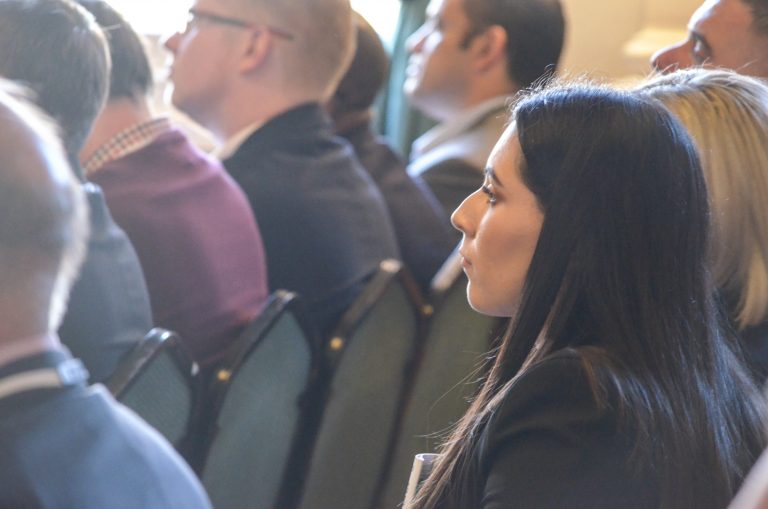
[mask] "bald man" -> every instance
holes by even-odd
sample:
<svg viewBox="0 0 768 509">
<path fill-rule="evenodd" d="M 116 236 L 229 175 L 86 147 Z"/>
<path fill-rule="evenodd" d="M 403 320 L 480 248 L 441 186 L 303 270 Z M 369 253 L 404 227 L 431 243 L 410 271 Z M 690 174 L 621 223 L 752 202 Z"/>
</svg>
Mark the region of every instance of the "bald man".
<svg viewBox="0 0 768 509">
<path fill-rule="evenodd" d="M 0 412 L 0 507 L 34 509 L 57 508 L 99 509 L 105 508 L 210 509 L 209 501 L 191 471 L 160 436 L 109 396 L 102 386 L 87 387 L 87 370 L 63 348 L 56 333 L 66 307 L 68 294 L 86 252 L 88 230 L 86 194 L 70 168 L 52 122 L 32 106 L 7 94 L 4 82 L 0 84 L 0 153 L 4 154 L 0 172 L 0 317 Z"/>
<path fill-rule="evenodd" d="M 270 290 L 282 288 L 300 293 L 319 332 L 326 336 L 384 258 L 399 258 L 399 252 L 390 218 L 379 191 L 355 158 L 349 145 L 334 135 L 332 124 L 322 107 L 334 91 L 354 51 L 352 12 L 348 0 L 195 0 L 186 29 L 170 38 L 165 44 L 175 56 L 170 75 L 174 85 L 172 103 L 211 130 L 223 145 L 220 154 L 227 170 L 243 188 L 259 222 L 266 253 Z"/>
</svg>

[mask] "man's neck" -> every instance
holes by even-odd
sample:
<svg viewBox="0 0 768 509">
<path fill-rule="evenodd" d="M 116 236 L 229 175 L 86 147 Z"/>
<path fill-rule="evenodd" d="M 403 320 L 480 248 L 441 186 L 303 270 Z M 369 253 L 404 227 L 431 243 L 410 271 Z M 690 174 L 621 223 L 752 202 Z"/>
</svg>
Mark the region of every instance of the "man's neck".
<svg viewBox="0 0 768 509">
<path fill-rule="evenodd" d="M 95 121 L 91 132 L 80 154 L 80 160 L 85 161 L 97 150 L 121 132 L 135 125 L 146 122 L 152 119 L 151 112 L 146 99 L 142 98 L 135 99 L 122 98 L 109 101 Z"/>
<path fill-rule="evenodd" d="M 224 142 L 248 127 L 255 124 L 264 124 L 288 111 L 304 104 L 313 102 L 322 103 L 321 94 L 308 93 L 295 90 L 286 89 L 282 91 L 266 90 L 255 88 L 249 89 L 246 94 L 241 94 L 242 101 L 237 99 L 237 95 L 233 94 L 224 106 L 224 110 L 218 115 L 218 122 L 214 125 L 206 125 L 220 142 Z"/>
<path fill-rule="evenodd" d="M 0 337 L 0 367 L 24 358 L 50 351 L 57 351 L 62 349 L 60 341 L 58 337 L 55 333 L 44 333 L 25 335 L 21 337 Z"/>
<path fill-rule="evenodd" d="M 507 98 L 512 94 L 497 94 L 499 95 L 485 96 L 480 100 L 474 100 L 457 106 L 457 108 L 441 110 L 439 114 L 431 115 L 427 115 L 440 125 L 453 122 L 457 119 L 469 114 L 474 111 L 479 107 L 488 102 L 502 97 Z"/>
<path fill-rule="evenodd" d="M 435 97 L 433 101 L 426 102 L 420 107 L 416 102 L 415 107 L 429 117 L 439 123 L 448 122 L 488 101 L 496 98 L 513 96 L 520 91 L 520 87 L 510 79 L 501 79 L 482 81 L 477 81 L 471 86 L 459 97 L 454 97 L 450 99 Z"/>
</svg>

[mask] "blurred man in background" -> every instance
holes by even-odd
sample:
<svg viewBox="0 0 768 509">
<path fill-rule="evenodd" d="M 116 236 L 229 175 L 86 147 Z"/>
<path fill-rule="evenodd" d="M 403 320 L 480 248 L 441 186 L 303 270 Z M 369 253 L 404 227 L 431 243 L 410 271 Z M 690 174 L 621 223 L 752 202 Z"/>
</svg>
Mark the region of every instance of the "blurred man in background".
<svg viewBox="0 0 768 509">
<path fill-rule="evenodd" d="M 654 68 L 663 72 L 700 65 L 727 68 L 746 75 L 768 79 L 768 0 L 707 0 L 693 13 L 688 26 L 688 36 L 685 40 L 660 50 L 652 56 L 651 62 Z"/>
<path fill-rule="evenodd" d="M 449 215 L 470 194 L 481 185 L 487 158 L 503 130 L 508 118 L 507 111 L 514 94 L 537 81 L 547 79 L 555 72 L 563 46 L 565 23 L 559 0 L 431 0 L 427 8 L 427 21 L 407 40 L 410 56 L 404 90 L 412 106 L 440 124 L 413 142 L 409 172 L 423 177 Z"/>
<path fill-rule="evenodd" d="M 420 178 L 408 176 L 405 163 L 382 138 L 375 135 L 371 125 L 373 114 L 373 103 L 388 77 L 389 58 L 376 32 L 362 16 L 356 13 L 357 43 L 354 58 L 328 105 L 328 109 L 334 121 L 336 132 L 350 142 L 358 158 L 380 190 L 389 210 L 404 262 L 423 288 L 427 289 L 432 278 L 455 246 L 456 238 L 445 214 L 432 193 Z"/>
<path fill-rule="evenodd" d="M 285 289 L 300 293 L 320 334 L 328 334 L 384 258 L 400 258 L 390 217 L 378 189 L 356 160 L 350 147 L 334 135 L 332 124 L 322 106 L 330 99 L 354 52 L 354 28 L 349 0 L 197 0 L 192 8 L 186 29 L 170 38 L 165 44 L 175 56 L 170 75 L 174 85 L 172 103 L 210 130 L 223 144 L 220 154 L 228 171 L 243 188 L 259 222 L 266 251 L 270 290 Z"/>
<path fill-rule="evenodd" d="M 98 186 L 85 182 L 79 163 L 78 155 L 97 115 L 103 106 L 109 84 L 109 56 L 104 34 L 87 11 L 70 0 L 5 0 L 0 3 L 0 75 L 29 85 L 39 106 L 60 124 L 66 152 L 73 169 L 83 182 L 90 210 L 90 224 L 91 234 L 83 267 L 72 291 L 68 311 L 59 330 L 61 338 L 77 357 L 83 360 L 91 374 L 91 381 L 102 381 L 111 374 L 121 357 L 133 348 L 152 326 L 149 298 L 139 260 L 125 233 L 114 223 Z"/>
<path fill-rule="evenodd" d="M 88 231 L 87 204 L 83 187 L 72 173 L 52 122 L 34 107 L 8 95 L 5 82 L 0 93 L 0 150 L 4 156 L 0 171 L 0 261 L 0 343 L 0 507 L 34 509 L 76 508 L 87 509 L 106 508 L 211 509 L 200 483 L 168 443 L 133 414 L 114 401 L 101 384 L 87 388 L 87 370 L 61 346 L 56 332 L 66 307 L 68 294 L 86 252 Z M 51 6 L 59 0 L 45 0 Z"/>
</svg>

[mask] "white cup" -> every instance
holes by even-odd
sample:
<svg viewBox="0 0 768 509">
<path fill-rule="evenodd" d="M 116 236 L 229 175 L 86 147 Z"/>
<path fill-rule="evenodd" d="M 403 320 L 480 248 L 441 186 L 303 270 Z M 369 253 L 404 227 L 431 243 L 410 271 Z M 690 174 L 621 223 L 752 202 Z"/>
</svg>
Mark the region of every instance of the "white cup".
<svg viewBox="0 0 768 509">
<path fill-rule="evenodd" d="M 439 454 L 429 453 L 422 453 L 415 455 L 414 461 L 405 496 L 403 505 L 403 509 L 411 509 L 413 501 L 418 490 L 429 475 Z"/>
</svg>

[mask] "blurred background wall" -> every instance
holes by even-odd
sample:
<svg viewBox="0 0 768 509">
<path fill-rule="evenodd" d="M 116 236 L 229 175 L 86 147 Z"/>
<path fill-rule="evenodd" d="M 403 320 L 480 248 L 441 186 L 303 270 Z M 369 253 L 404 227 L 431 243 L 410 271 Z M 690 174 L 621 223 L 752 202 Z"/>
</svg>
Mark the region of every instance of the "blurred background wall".
<svg viewBox="0 0 768 509">
<path fill-rule="evenodd" d="M 652 53 L 660 48 L 685 37 L 687 21 L 702 0 L 562 0 L 568 22 L 568 32 L 561 70 L 574 75 L 586 74 L 619 83 L 633 83 L 650 71 L 648 61 Z M 429 0 L 351 0 L 353 7 L 363 14 L 380 33 L 387 46 L 394 50 L 395 63 L 387 100 L 383 102 L 380 128 L 396 146 L 407 152 L 410 141 L 430 124 L 417 116 L 412 118 L 407 106 L 398 95 L 402 79 L 397 70 L 407 58 L 401 46 L 403 37 L 422 22 L 424 7 Z M 110 0 L 114 7 L 121 11 L 138 30 L 148 36 L 149 49 L 155 66 L 158 85 L 156 95 L 157 109 L 169 112 L 177 120 L 186 125 L 193 138 L 204 148 L 213 149 L 213 142 L 203 130 L 196 127 L 178 113 L 170 110 L 164 100 L 167 96 L 166 69 L 168 57 L 161 43 L 162 39 L 184 25 L 187 10 L 194 0 Z"/>
</svg>

